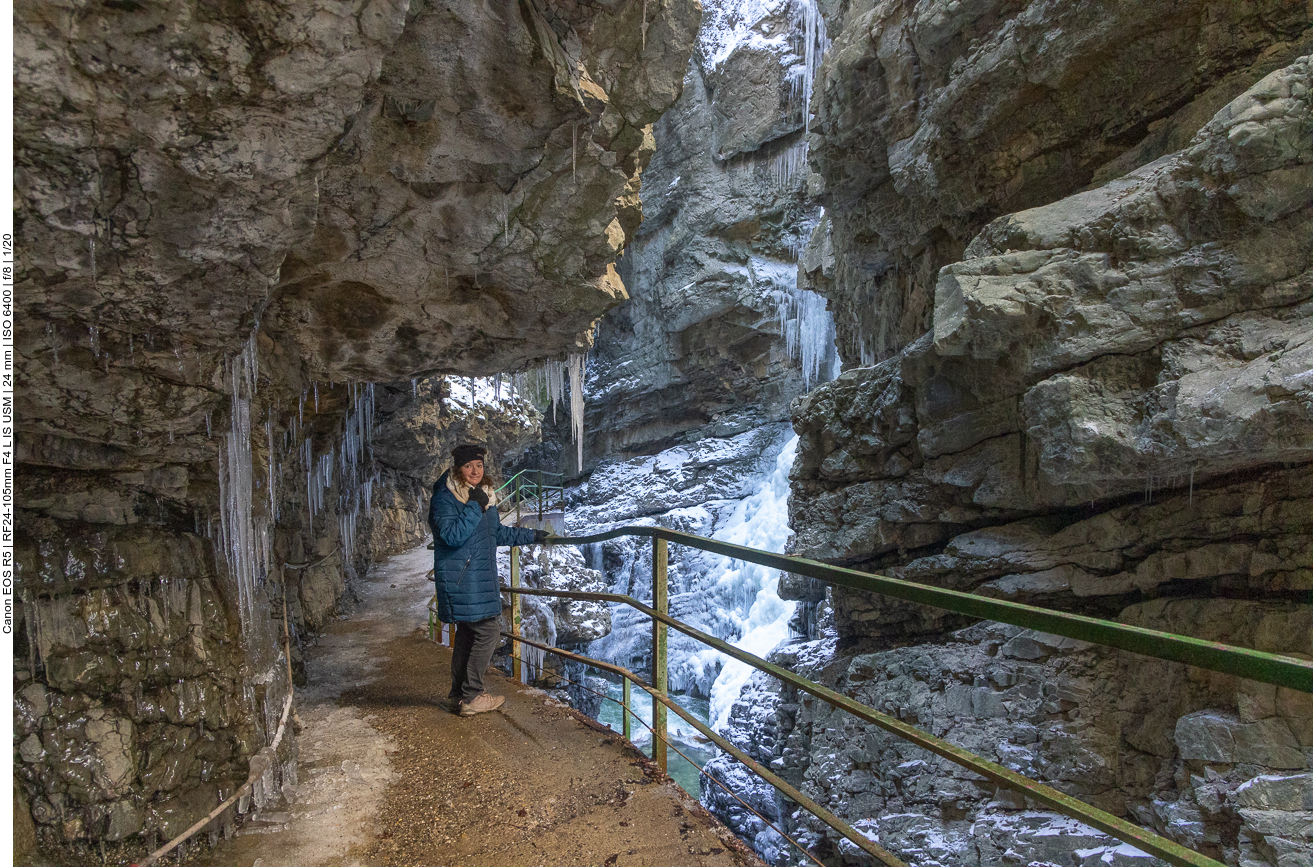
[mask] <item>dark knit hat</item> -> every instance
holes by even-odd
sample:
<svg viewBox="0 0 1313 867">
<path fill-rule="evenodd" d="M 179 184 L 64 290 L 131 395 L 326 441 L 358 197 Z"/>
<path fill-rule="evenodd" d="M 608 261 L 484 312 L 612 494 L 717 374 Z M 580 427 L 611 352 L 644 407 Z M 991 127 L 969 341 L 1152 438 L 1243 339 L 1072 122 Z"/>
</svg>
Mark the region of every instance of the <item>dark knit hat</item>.
<svg viewBox="0 0 1313 867">
<path fill-rule="evenodd" d="M 462 444 L 453 449 L 452 454 L 454 467 L 460 467 L 472 461 L 476 460 L 485 461 L 487 451 L 484 447 L 473 444 Z"/>
</svg>

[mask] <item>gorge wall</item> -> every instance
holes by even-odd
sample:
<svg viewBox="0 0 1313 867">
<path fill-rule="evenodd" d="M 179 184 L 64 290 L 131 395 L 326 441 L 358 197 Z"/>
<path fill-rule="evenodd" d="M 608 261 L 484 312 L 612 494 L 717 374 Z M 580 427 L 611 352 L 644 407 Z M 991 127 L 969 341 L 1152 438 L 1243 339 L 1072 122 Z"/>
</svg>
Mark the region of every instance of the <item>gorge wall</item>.
<svg viewBox="0 0 1313 867">
<path fill-rule="evenodd" d="M 833 360 L 832 324 L 822 308 L 808 309 L 797 288 L 796 261 L 819 212 L 806 198 L 805 100 L 824 44 L 824 29 L 804 26 L 811 3 L 747 4 L 709 1 L 680 99 L 654 126 L 655 153 L 645 173 L 642 195 L 644 222 L 617 265 L 632 299 L 603 318 L 590 358 L 586 391 L 584 466 L 650 454 L 710 437 L 724 439 L 788 418 L 788 405 L 805 387 L 829 375 Z"/>
<path fill-rule="evenodd" d="M 650 126 L 678 96 L 701 12 L 693 2 L 357 2 L 343 4 L 205 3 L 17 4 L 14 18 L 17 290 L 17 558 L 21 629 L 16 642 L 15 781 L 43 844 L 128 840 L 137 847 L 184 828 L 247 778 L 248 761 L 274 734 L 294 672 L 283 650 L 285 628 L 294 648 L 331 614 L 348 578 L 378 554 L 419 538 L 425 493 L 455 437 L 487 438 L 513 456 L 537 420 L 516 412 L 498 438 L 455 409 L 444 374 L 487 375 L 586 350 L 593 321 L 626 297 L 612 263 L 640 222 L 639 177 L 652 149 Z M 254 795 L 257 805 L 295 778 L 294 739 L 288 738 Z"/>
<path fill-rule="evenodd" d="M 823 4 L 834 41 L 817 77 L 810 142 L 824 216 L 803 257 L 801 280 L 829 298 L 848 371 L 794 403 L 792 420 L 801 439 L 793 476 L 793 553 L 870 571 L 1310 658 L 1313 654 L 1313 271 L 1313 162 L 1308 8 L 1286 4 L 977 2 L 945 4 L 909 2 Z M 950 616 L 861 594 L 788 579 L 780 593 L 826 611 L 832 630 L 779 656 L 838 690 L 1233 865 L 1295 865 L 1313 858 L 1308 822 L 1313 706 L 1309 696 Z M 1107 838 L 1070 826 L 967 773 L 761 680 L 734 710 L 735 737 L 817 799 L 914 864 L 1145 863 Z M 824 827 L 762 793 L 756 802 L 812 844 L 846 862 L 858 858 Z M 734 805 L 718 805 L 781 864 L 798 856 Z"/>
</svg>

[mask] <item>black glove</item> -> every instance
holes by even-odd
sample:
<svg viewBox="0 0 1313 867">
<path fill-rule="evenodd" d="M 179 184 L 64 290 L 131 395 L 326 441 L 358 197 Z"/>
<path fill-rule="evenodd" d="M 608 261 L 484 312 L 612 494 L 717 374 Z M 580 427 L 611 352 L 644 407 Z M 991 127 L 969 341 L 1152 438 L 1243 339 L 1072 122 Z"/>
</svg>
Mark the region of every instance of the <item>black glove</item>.
<svg viewBox="0 0 1313 867">
<path fill-rule="evenodd" d="M 548 530 L 544 529 L 534 529 L 534 543 L 541 544 L 550 540 L 556 538 L 555 534 Z"/>
<path fill-rule="evenodd" d="M 487 510 L 489 503 L 489 497 L 487 492 L 481 487 L 474 487 L 470 489 L 469 499 L 474 502 L 477 502 L 483 510 Z"/>
</svg>

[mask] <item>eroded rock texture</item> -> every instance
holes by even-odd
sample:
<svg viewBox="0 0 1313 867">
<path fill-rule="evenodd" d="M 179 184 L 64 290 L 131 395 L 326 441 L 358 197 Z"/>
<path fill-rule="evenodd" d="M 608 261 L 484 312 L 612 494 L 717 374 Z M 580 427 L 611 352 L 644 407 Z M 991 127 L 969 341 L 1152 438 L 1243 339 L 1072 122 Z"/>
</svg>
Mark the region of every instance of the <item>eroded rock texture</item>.
<svg viewBox="0 0 1313 867">
<path fill-rule="evenodd" d="M 851 372 L 799 402 L 795 422 L 807 445 L 795 471 L 797 487 L 813 507 L 795 510 L 798 550 L 834 560 L 861 561 L 922 579 L 940 576 L 967 587 L 998 578 L 998 591 L 1019 597 L 1050 592 L 1091 598 L 1161 590 L 1169 582 L 1193 581 L 1255 594 L 1302 591 L 1311 585 L 1308 459 L 1313 445 L 1310 251 L 1313 237 L 1308 59 L 1271 74 L 1217 115 L 1186 149 L 1095 190 L 995 221 L 972 244 L 964 260 L 940 272 L 933 330 L 885 363 Z M 836 612 L 841 625 L 853 617 L 842 598 Z"/>
<path fill-rule="evenodd" d="M 1308 736 L 1313 700 L 1309 695 L 1193 670 L 999 624 L 978 624 L 930 644 L 837 656 L 833 641 L 806 642 L 777 652 L 776 661 L 900 720 L 1228 863 L 1294 865 L 1308 861 L 1307 798 L 1313 784 Z M 1077 822 L 1032 807 L 1009 790 L 766 677 L 757 674 L 734 709 L 728 731 L 754 758 L 771 766 L 908 863 L 978 867 L 1008 863 L 1139 866 L 1158 863 Z M 1279 652 L 1309 653 L 1313 611 L 1251 602 L 1165 599 L 1129 607 L 1123 617 L 1133 624 L 1169 630 L 1187 627 L 1211 638 Z M 860 864 L 865 856 L 810 817 L 785 804 L 733 762 L 718 758 L 711 766 L 717 776 L 733 782 L 751 806 L 810 845 Z M 741 828 L 773 863 L 794 863 L 792 847 L 719 790 L 707 785 L 703 799 Z"/>
<path fill-rule="evenodd" d="M 810 262 L 806 271 L 835 307 L 845 361 L 868 363 L 886 358 L 930 328 L 939 269 L 960 259 L 968 243 L 994 217 L 1045 204 L 1180 149 L 1215 112 L 1264 75 L 1310 50 L 1308 8 L 1287 3 L 1221 4 L 1203 2 L 1061 3 L 982 0 L 949 4 L 911 0 L 852 3 L 830 27 L 834 42 L 822 66 L 814 108 L 812 155 L 825 186 L 822 196 L 834 260 Z"/>
<path fill-rule="evenodd" d="M 247 777 L 249 756 L 265 745 L 279 719 L 302 641 L 332 614 L 347 578 L 420 532 L 423 498 L 455 438 L 482 437 L 511 456 L 531 431 L 520 423 L 493 437 L 497 420 L 443 414 L 434 373 L 486 374 L 586 348 L 590 324 L 626 295 L 611 263 L 638 227 L 640 174 L 651 152 L 650 125 L 678 96 L 701 13 L 694 2 L 357 3 L 19 3 L 14 12 L 17 289 L 18 541 L 21 632 L 16 770 L 44 841 L 149 840 L 186 826 Z M 254 799 L 272 798 L 294 768 L 289 738 Z M 405 396 L 419 376 L 432 406 Z M 284 658 L 285 622 L 294 658 Z"/>
<path fill-rule="evenodd" d="M 1313 279 L 1313 131 L 1305 8 L 1201 4 L 878 4 L 847 9 L 814 102 L 813 149 L 828 208 L 802 266 L 837 309 L 844 358 L 865 363 L 796 402 L 793 421 L 802 439 L 793 477 L 794 553 L 915 580 L 1307 657 L 1313 566 Z M 1304 801 L 1313 746 L 1305 724 L 1307 697 L 1170 666 L 968 622 L 934 611 L 837 589 L 830 596 L 838 642 L 811 670 L 842 690 L 1234 865 L 1298 865 L 1313 857 Z M 743 736 L 829 804 L 917 864 L 1114 863 L 1129 857 L 1107 839 L 1087 839 L 956 771 L 786 695 L 771 711 L 743 712 Z M 786 580 L 784 593 L 819 604 L 823 588 Z M 808 839 L 843 850 L 819 825 Z"/>
<path fill-rule="evenodd" d="M 653 128 L 657 150 L 644 176 L 642 229 L 617 266 L 633 299 L 604 317 L 588 366 L 585 464 L 652 453 L 705 436 L 727 437 L 786 418 L 789 402 L 801 392 L 800 353 L 783 338 L 789 328 L 799 331 L 795 261 L 817 217 L 816 206 L 805 202 L 806 176 L 803 105 L 807 62 L 818 60 L 823 33 L 803 27 L 804 2 L 758 5 L 710 2 L 680 100 Z"/>
</svg>

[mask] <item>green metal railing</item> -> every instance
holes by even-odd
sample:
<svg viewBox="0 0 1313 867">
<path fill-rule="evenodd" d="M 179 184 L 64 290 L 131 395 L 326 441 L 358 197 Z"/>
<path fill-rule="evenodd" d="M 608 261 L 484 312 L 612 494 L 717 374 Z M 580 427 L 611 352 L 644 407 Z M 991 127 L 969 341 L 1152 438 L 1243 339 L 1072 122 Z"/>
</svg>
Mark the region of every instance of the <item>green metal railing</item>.
<svg viewBox="0 0 1313 867">
<path fill-rule="evenodd" d="M 622 677 L 624 734 L 629 738 L 630 682 L 653 695 L 653 759 L 665 771 L 667 710 L 675 712 L 700 732 L 883 865 L 905 867 L 907 865 L 744 754 L 674 702 L 667 693 L 667 632 L 670 627 L 880 728 L 1031 799 L 1180 867 L 1224 867 L 1217 861 L 920 730 L 668 616 L 667 579 L 668 543 L 672 542 L 847 587 L 928 605 L 960 614 L 1006 623 L 1313 694 L 1313 662 L 1099 619 L 969 594 L 776 554 L 658 527 L 626 526 L 591 536 L 553 539 L 556 544 L 589 544 L 625 536 L 652 538 L 653 590 L 651 605 L 621 594 L 544 590 L 521 587 L 518 548 L 511 552 L 511 586 L 502 588 L 512 595 L 512 656 L 514 677 L 521 679 L 520 644 L 527 644 Z M 621 667 L 537 643 L 520 635 L 520 595 L 622 603 L 649 616 L 653 624 L 651 685 Z"/>
<path fill-rule="evenodd" d="M 522 470 L 514 475 L 495 490 L 499 503 L 522 509 L 527 505 L 531 509 L 536 509 L 540 521 L 544 513 L 564 510 L 564 478 L 563 474 L 547 473 L 541 470 Z"/>
</svg>

